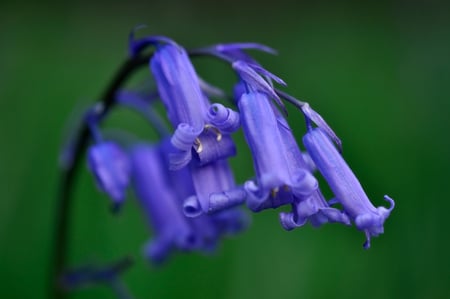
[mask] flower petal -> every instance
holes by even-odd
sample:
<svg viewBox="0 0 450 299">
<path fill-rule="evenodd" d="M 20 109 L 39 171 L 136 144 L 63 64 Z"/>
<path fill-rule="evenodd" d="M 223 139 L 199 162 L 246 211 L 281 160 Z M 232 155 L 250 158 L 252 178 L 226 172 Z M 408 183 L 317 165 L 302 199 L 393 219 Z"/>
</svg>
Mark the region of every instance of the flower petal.
<svg viewBox="0 0 450 299">
<path fill-rule="evenodd" d="M 214 103 L 216 104 L 211 105 L 208 111 L 207 117 L 211 124 L 216 127 L 222 132 L 227 133 L 232 133 L 239 129 L 240 123 L 239 113 L 218 103 Z"/>
<path fill-rule="evenodd" d="M 151 60 L 150 67 L 156 82 L 162 102 L 166 106 L 169 119 L 175 127 L 181 123 L 185 123 L 189 125 L 197 132 L 201 132 L 204 126 L 204 119 L 206 115 L 206 109 L 204 95 L 201 90 L 199 80 L 192 64 L 186 52 L 182 47 L 172 44 L 168 44 L 158 48 Z"/>
<path fill-rule="evenodd" d="M 213 127 L 206 127 L 203 133 L 196 139 L 196 143 L 194 155 L 196 164 L 200 166 L 208 164 L 221 159 L 225 159 L 235 155 L 237 150 L 233 141 L 229 135 L 222 135 L 218 129 Z"/>
<path fill-rule="evenodd" d="M 107 141 L 109 142 L 104 142 L 91 146 L 88 152 L 88 162 L 89 168 L 94 175 L 98 186 L 101 190 L 109 195 L 114 202 L 115 205 L 121 205 L 125 198 L 126 192 L 130 179 L 131 166 L 127 155 L 116 143 Z"/>
</svg>

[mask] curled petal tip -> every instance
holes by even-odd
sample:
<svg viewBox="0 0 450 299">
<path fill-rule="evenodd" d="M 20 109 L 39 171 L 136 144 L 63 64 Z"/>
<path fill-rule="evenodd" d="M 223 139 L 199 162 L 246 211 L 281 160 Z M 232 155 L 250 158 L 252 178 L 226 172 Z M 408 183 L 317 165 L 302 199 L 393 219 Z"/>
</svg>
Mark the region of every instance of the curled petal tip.
<svg viewBox="0 0 450 299">
<path fill-rule="evenodd" d="M 183 151 L 190 150 L 196 138 L 197 138 L 201 131 L 196 131 L 193 127 L 188 124 L 184 123 L 180 123 L 174 133 L 171 139 L 171 142 L 174 147 L 178 149 Z"/>
<path fill-rule="evenodd" d="M 299 222 L 295 220 L 294 215 L 291 211 L 291 213 L 281 212 L 279 215 L 279 219 L 282 226 L 286 231 L 290 231 L 298 227 L 300 227 L 304 225 L 306 223 L 307 219 L 305 218 L 303 221 Z"/>
<path fill-rule="evenodd" d="M 211 105 L 207 113 L 207 117 L 211 123 L 211 124 L 215 126 L 222 131 L 226 133 L 231 133 L 237 130 L 240 126 L 240 122 L 239 113 L 232 110 L 220 104 L 216 103 Z"/>
<path fill-rule="evenodd" d="M 394 209 L 395 205 L 395 204 L 394 200 L 387 195 L 384 195 L 384 201 L 385 199 L 388 203 L 389 201 L 390 207 L 388 209 L 389 213 L 390 212 Z"/>
<path fill-rule="evenodd" d="M 190 196 L 184 201 L 183 206 L 183 212 L 186 217 L 188 217 L 193 218 L 198 217 L 203 214 L 203 212 L 199 201 L 197 197 L 195 196 Z"/>
</svg>

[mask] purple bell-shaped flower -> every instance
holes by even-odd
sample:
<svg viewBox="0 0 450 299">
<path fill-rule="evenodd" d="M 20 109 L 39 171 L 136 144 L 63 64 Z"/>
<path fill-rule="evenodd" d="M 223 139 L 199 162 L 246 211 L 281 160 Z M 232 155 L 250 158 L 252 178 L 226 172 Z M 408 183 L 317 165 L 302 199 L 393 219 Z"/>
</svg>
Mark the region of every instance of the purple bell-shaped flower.
<svg viewBox="0 0 450 299">
<path fill-rule="evenodd" d="M 366 236 L 366 241 L 364 245 L 366 249 L 370 247 L 370 237 L 377 236 L 384 231 L 383 226 L 384 222 L 389 216 L 395 205 L 393 200 L 385 195 L 384 199 L 390 203 L 390 208 L 381 207 L 375 208 L 368 198 L 358 180 L 326 133 L 320 128 L 310 129 L 303 138 L 303 142 L 315 164 L 329 185 L 335 196 L 335 201 L 341 204 L 349 218 L 355 222 L 357 228 L 365 232 Z"/>
</svg>

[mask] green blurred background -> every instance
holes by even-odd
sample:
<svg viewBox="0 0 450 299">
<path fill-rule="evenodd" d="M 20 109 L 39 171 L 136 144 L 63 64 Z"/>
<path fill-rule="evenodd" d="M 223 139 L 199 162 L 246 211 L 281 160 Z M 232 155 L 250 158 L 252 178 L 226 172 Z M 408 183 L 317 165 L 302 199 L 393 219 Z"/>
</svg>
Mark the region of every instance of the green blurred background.
<svg viewBox="0 0 450 299">
<path fill-rule="evenodd" d="M 57 159 L 70 115 L 93 101 L 102 91 L 126 56 L 127 34 L 137 24 L 148 23 L 147 34 L 166 34 L 189 48 L 218 42 L 251 41 L 264 43 L 279 50 L 279 56 L 255 54 L 265 66 L 286 80 L 290 94 L 306 99 L 333 127 L 344 143 L 344 154 L 375 204 L 383 205 L 382 196 L 387 193 L 396 200 L 397 207 L 385 224 L 385 234 L 374 239 L 370 251 L 362 250 L 363 234 L 355 229 L 337 225 L 327 225 L 319 229 L 308 227 L 286 232 L 279 225 L 276 211 L 267 211 L 254 215 L 251 228 L 241 235 L 225 240 L 217 254 L 210 256 L 177 254 L 163 268 L 149 266 L 140 255 L 140 249 L 151 233 L 133 199 L 129 201 L 120 216 L 109 215 L 107 197 L 98 193 L 85 167 L 77 183 L 70 248 L 70 265 L 79 265 L 88 262 L 108 262 L 128 253 L 136 257 L 136 265 L 123 276 L 127 284 L 137 298 L 450 298 L 449 194 L 450 142 L 448 130 L 450 126 L 450 14 L 447 6 L 437 1 L 344 2 L 230 1 L 225 2 L 168 0 L 141 2 L 124 1 L 48 3 L 40 2 L 0 3 L 0 298 L 45 298 L 57 180 Z M 197 63 L 199 73 L 217 85 L 230 87 L 234 79 L 231 72 L 221 63 L 206 59 Z M 118 112 L 109 123 L 134 130 L 143 136 L 151 136 L 151 131 L 142 120 L 130 113 Z M 240 155 L 232 160 L 239 182 L 253 175 L 248 150 L 239 143 Z M 114 298 L 110 289 L 101 286 L 74 292 L 72 298 Z M 290 121 L 301 138 L 304 123 L 298 113 L 291 109 Z"/>
</svg>

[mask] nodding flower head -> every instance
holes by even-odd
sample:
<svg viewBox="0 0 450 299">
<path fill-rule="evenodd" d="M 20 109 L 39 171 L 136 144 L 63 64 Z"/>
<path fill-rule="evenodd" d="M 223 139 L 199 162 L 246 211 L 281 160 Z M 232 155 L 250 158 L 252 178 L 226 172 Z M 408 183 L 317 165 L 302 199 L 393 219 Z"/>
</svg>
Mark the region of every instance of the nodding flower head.
<svg viewBox="0 0 450 299">
<path fill-rule="evenodd" d="M 383 225 L 394 207 L 394 201 L 387 196 L 383 197 L 390 203 L 390 208 L 381 207 L 375 208 L 368 198 L 359 182 L 324 130 L 319 128 L 309 130 L 303 139 L 304 144 L 315 164 L 329 185 L 335 196 L 335 201 L 341 204 L 349 218 L 355 222 L 357 228 L 364 231 L 366 235 L 366 241 L 364 245 L 366 249 L 370 247 L 370 238 L 383 233 Z"/>
<path fill-rule="evenodd" d="M 196 166 L 192 166 L 190 170 L 193 184 L 195 190 L 195 194 L 186 198 L 183 203 L 183 210 L 185 215 L 189 217 L 193 217 L 194 220 L 205 216 L 212 221 L 217 230 L 221 234 L 235 234 L 245 229 L 248 225 L 249 221 L 248 217 L 238 206 L 245 202 L 247 195 L 244 189 L 240 186 L 236 185 L 233 174 L 226 160 L 220 160 L 201 167 Z"/>
<path fill-rule="evenodd" d="M 151 69 L 157 85 L 160 97 L 166 107 L 169 120 L 176 129 L 172 137 L 172 143 L 175 149 L 171 156 L 171 169 L 179 169 L 187 165 L 192 160 L 192 152 L 196 153 L 201 164 L 205 164 L 221 158 L 229 157 L 235 153 L 234 144 L 226 134 L 236 131 L 239 126 L 239 117 L 236 113 L 220 104 L 211 105 L 201 87 L 206 85 L 200 81 L 186 52 L 181 46 L 171 43 L 158 47 L 151 61 Z M 208 137 L 212 131 L 217 137 L 213 139 Z"/>
<path fill-rule="evenodd" d="M 192 64 L 185 50 L 178 45 L 169 43 L 169 44 L 158 46 L 150 63 L 150 67 L 158 89 L 159 95 L 166 108 L 169 120 L 176 129 L 173 139 L 173 145 L 181 152 L 175 159 L 172 168 L 180 168 L 186 165 L 191 159 L 190 152 L 196 138 L 200 135 L 204 128 L 207 108 L 205 97 L 201 90 L 199 80 Z"/>
<path fill-rule="evenodd" d="M 109 195 L 113 201 L 113 208 L 116 209 L 120 207 L 126 196 L 126 190 L 129 184 L 130 178 L 131 168 L 129 159 L 127 155 L 118 144 L 110 141 L 105 141 L 96 144 L 90 147 L 88 153 L 88 165 L 96 180 L 97 185 L 101 190 Z"/>
<path fill-rule="evenodd" d="M 169 38 L 157 35 L 136 40 L 132 32 L 129 47 L 131 67 L 146 58 L 143 51 L 149 45 L 154 48 L 148 65 L 156 87 L 143 93 L 121 90 L 122 86 L 116 86 L 106 95 L 115 94 L 92 107 L 85 115 L 85 123 L 95 144 L 88 149 L 88 164 L 100 189 L 111 197 L 117 209 L 123 201 L 130 182 L 153 232 L 152 238 L 144 250 L 149 260 L 156 264 L 164 262 L 173 251 L 197 251 L 209 253 L 215 249 L 224 235 L 237 233 L 248 225 L 248 217 L 238 206 L 245 203 L 252 212 L 289 205 L 290 210 L 279 213 L 279 219 L 284 230 L 291 230 L 309 223 L 315 227 L 328 223 L 355 224 L 366 236 L 365 248 L 370 248 L 370 238 L 383 233 L 384 223 L 394 207 L 394 200 L 385 196 L 391 207 L 376 207 L 372 205 L 357 179 L 341 155 L 341 141 L 324 119 L 305 102 L 298 100 L 274 85 L 287 85 L 283 80 L 268 71 L 244 50 L 251 49 L 274 53 L 272 49 L 256 43 L 221 44 L 187 51 Z M 127 152 L 113 141 L 104 141 L 99 124 L 116 106 L 128 107 L 144 116 L 155 130 L 160 141 L 152 144 L 136 142 L 136 138 L 130 138 Z M 210 55 L 227 62 L 236 73 L 238 81 L 233 90 L 234 110 L 221 103 L 212 103 L 209 98 L 226 98 L 226 93 L 199 78 L 189 56 Z M 251 153 L 255 176 L 237 185 L 228 160 L 238 152 L 231 136 L 240 128 Z M 302 152 L 287 121 L 287 112 L 283 102 L 291 103 L 302 112 L 306 120 L 307 133 L 302 139 L 308 153 Z M 336 198 L 327 201 L 319 188 L 319 183 L 312 173 L 319 170 Z M 158 98 L 163 103 L 170 126 L 151 107 Z M 67 151 L 65 169 L 70 169 L 72 162 L 78 153 Z M 124 140 L 114 136 L 124 144 Z"/>
<path fill-rule="evenodd" d="M 244 201 L 245 192 L 234 185 L 234 180 L 226 166 L 221 164 L 227 162 L 223 160 L 200 167 L 196 167 L 201 171 L 192 173 L 190 166 L 174 171 L 169 170 L 168 166 L 170 162 L 165 151 L 170 145 L 169 139 L 163 139 L 158 145 L 140 144 L 134 146 L 130 151 L 133 173 L 133 184 L 135 192 L 149 221 L 155 236 L 148 244 L 145 249 L 145 253 L 154 264 L 163 263 L 173 250 L 186 251 L 199 251 L 208 253 L 214 250 L 223 235 L 236 233 L 245 228 L 248 221 L 246 215 L 239 210 L 229 208 Z M 199 215 L 194 218 L 188 218 L 183 213 L 183 203 L 191 199 L 199 200 L 203 203 L 211 199 L 212 207 L 216 201 L 226 202 L 226 211 L 217 208 L 212 215 Z M 215 167 L 216 163 L 220 165 Z"/>
<path fill-rule="evenodd" d="M 175 127 L 182 123 L 190 126 L 193 132 L 199 134 L 203 130 L 206 114 L 206 110 L 204 96 L 201 90 L 199 80 L 192 64 L 185 50 L 180 46 L 172 44 L 160 45 L 156 50 L 150 63 L 151 71 L 156 82 L 160 97 L 166 108 L 170 120 Z"/>
<path fill-rule="evenodd" d="M 238 105 L 241 116 L 241 122 L 244 132 L 245 139 L 251 150 L 256 174 L 256 181 L 248 181 L 245 186 L 249 196 L 247 203 L 250 209 L 257 211 L 268 208 L 274 208 L 284 204 L 292 203 L 294 199 L 293 196 L 307 196 L 317 189 L 317 182 L 313 176 L 304 168 L 300 168 L 290 171 L 289 163 L 283 138 L 278 127 L 277 119 L 269 99 L 265 94 L 257 92 L 243 93 L 238 101 Z"/>
<path fill-rule="evenodd" d="M 351 224 L 347 216 L 337 209 L 329 207 L 319 188 L 316 188 L 310 195 L 304 196 L 296 196 L 292 204 L 293 211 L 289 213 L 284 212 L 280 213 L 280 221 L 282 225 L 286 230 L 290 230 L 294 228 L 303 226 L 309 220 L 312 225 L 316 227 L 328 222 L 337 222 L 347 224 Z M 293 173 L 297 172 L 302 168 L 307 174 L 315 167 L 310 157 L 301 151 L 285 118 L 275 108 L 274 110 L 277 116 L 278 128 L 285 148 L 285 152 L 289 172 Z"/>
<path fill-rule="evenodd" d="M 200 163 L 194 163 L 187 167 L 173 171 L 165 171 L 168 177 L 173 190 L 176 192 L 184 213 L 192 223 L 196 229 L 196 233 L 201 236 L 202 243 L 201 247 L 207 250 L 215 247 L 209 245 L 217 243 L 218 238 L 224 234 L 234 234 L 246 228 L 248 221 L 248 216 L 235 206 L 242 204 L 245 200 L 246 194 L 242 187 L 236 185 L 232 171 L 226 159 L 217 159 L 219 160 L 203 165 Z M 170 161 L 165 153 L 167 153 L 171 147 L 170 142 L 164 141 L 161 144 L 161 148 L 166 165 L 170 165 Z"/>
<path fill-rule="evenodd" d="M 282 80 L 259 66 L 251 65 L 243 61 L 235 61 L 233 67 L 242 81 L 235 86 L 234 92 L 239 110 L 241 122 L 245 138 L 251 150 L 256 174 L 256 181 L 246 181 L 245 186 L 248 193 L 247 204 L 251 210 L 258 211 L 269 208 L 275 208 L 282 205 L 293 203 L 296 197 L 301 198 L 307 197 L 317 189 L 317 181 L 305 167 L 290 168 L 289 164 L 291 157 L 286 147 L 286 143 L 279 127 L 279 120 L 282 116 L 270 99 L 280 100 L 270 83 L 261 77 L 262 74 L 280 83 L 285 84 Z"/>
<path fill-rule="evenodd" d="M 160 263 L 164 261 L 170 252 L 174 249 L 185 251 L 190 251 L 196 249 L 198 244 L 195 233 L 184 215 L 183 215 L 175 194 L 169 183 L 164 175 L 165 170 L 163 161 L 158 148 L 150 145 L 142 144 L 136 146 L 131 149 L 130 153 L 132 164 L 134 189 L 147 217 L 148 217 L 155 236 L 146 248 L 145 253 L 154 263 Z"/>
</svg>

